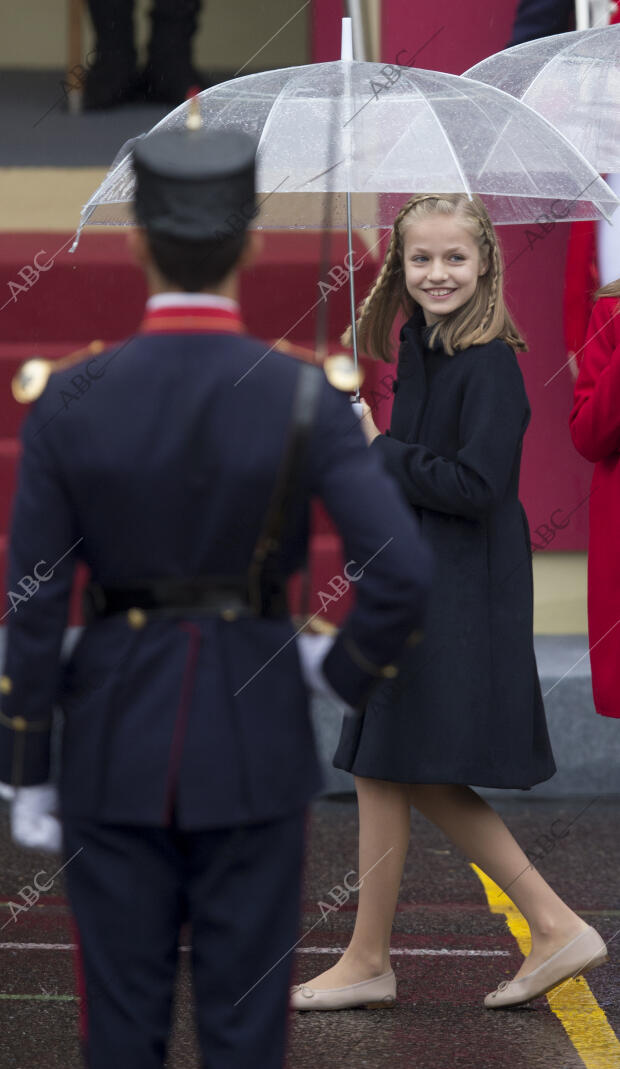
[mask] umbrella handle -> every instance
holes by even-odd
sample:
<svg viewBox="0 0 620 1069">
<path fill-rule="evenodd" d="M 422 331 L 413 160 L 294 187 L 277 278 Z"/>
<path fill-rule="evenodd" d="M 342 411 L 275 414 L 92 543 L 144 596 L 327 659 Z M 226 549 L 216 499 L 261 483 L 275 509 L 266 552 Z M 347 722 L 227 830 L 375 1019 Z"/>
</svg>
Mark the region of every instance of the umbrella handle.
<svg viewBox="0 0 620 1069">
<path fill-rule="evenodd" d="M 352 332 L 353 349 L 355 372 L 358 373 L 358 358 L 356 324 L 356 308 L 353 263 L 351 192 L 347 189 L 346 198 L 348 258 L 349 270 L 349 286 Z M 353 62 L 353 51 L 352 18 L 342 18 L 341 61 L 348 62 Z M 355 400 L 359 402 L 359 384 L 356 389 Z M 349 85 L 350 79 L 346 78 Z"/>
<path fill-rule="evenodd" d="M 356 374 L 358 373 L 358 354 L 356 320 L 356 306 L 353 259 L 352 229 L 351 206 L 351 194 L 348 190 L 346 195 L 347 215 L 347 230 L 348 252 L 349 276 L 350 311 L 351 315 L 352 337 L 354 365 Z M 359 384 L 355 393 L 355 401 L 359 401 L 360 395 Z"/>
</svg>

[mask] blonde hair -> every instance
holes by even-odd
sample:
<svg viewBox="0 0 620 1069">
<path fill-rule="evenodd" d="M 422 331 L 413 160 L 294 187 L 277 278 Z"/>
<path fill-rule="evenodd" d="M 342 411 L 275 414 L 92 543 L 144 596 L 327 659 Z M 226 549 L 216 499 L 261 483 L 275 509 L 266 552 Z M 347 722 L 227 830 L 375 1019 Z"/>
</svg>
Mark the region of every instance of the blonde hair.
<svg viewBox="0 0 620 1069">
<path fill-rule="evenodd" d="M 359 347 L 371 356 L 389 362 L 393 359 L 390 338 L 391 330 L 399 309 L 403 311 L 407 319 L 411 317 L 417 305 L 406 289 L 403 259 L 403 232 L 409 222 L 436 214 L 458 215 L 476 239 L 482 261 L 487 263 L 487 271 L 479 277 L 475 292 L 465 304 L 434 325 L 429 338 L 432 346 L 438 337 L 446 353 L 453 356 L 455 351 L 496 339 L 505 340 L 513 349 L 526 350 L 526 345 L 510 315 L 503 298 L 503 263 L 495 232 L 483 202 L 475 195 L 470 201 L 465 194 L 416 194 L 407 201 L 396 216 L 382 268 L 368 295 L 358 308 L 357 331 Z M 352 345 L 352 326 L 341 335 L 343 344 Z"/>
<path fill-rule="evenodd" d="M 602 297 L 620 297 L 620 278 L 599 288 L 595 295 L 595 299 L 598 299 Z"/>
</svg>

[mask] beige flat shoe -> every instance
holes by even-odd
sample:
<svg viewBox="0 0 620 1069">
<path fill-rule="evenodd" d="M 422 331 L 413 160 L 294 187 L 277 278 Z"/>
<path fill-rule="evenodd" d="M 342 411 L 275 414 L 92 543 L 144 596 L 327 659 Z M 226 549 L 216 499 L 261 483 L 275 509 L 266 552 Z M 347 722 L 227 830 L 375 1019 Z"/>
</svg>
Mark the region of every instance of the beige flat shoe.
<svg viewBox="0 0 620 1069">
<path fill-rule="evenodd" d="M 290 1005 L 292 1009 L 302 1011 L 327 1011 L 363 1007 L 369 1009 L 381 1009 L 393 1006 L 396 1001 L 396 981 L 393 969 L 388 972 L 375 978 L 340 988 L 317 990 L 303 984 L 294 986 L 291 990 Z"/>
<path fill-rule="evenodd" d="M 529 974 L 517 980 L 501 982 L 495 991 L 487 995 L 484 1002 L 485 1007 L 494 1009 L 520 1005 L 544 994 L 564 981 L 584 973 L 608 960 L 607 946 L 593 927 L 588 927 Z"/>
</svg>

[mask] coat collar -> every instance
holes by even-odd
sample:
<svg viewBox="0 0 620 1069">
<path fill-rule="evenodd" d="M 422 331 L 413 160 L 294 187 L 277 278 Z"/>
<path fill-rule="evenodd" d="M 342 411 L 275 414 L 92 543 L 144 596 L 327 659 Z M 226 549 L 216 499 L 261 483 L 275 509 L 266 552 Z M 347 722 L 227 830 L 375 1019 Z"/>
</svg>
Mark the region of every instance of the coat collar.
<svg viewBox="0 0 620 1069">
<path fill-rule="evenodd" d="M 402 327 L 400 333 L 400 344 L 397 369 L 397 379 L 399 386 L 399 392 L 396 396 L 391 423 L 391 435 L 405 442 L 415 441 L 418 436 L 426 399 L 427 383 L 424 362 L 424 323 L 421 309 L 416 309 L 413 315 Z"/>
</svg>

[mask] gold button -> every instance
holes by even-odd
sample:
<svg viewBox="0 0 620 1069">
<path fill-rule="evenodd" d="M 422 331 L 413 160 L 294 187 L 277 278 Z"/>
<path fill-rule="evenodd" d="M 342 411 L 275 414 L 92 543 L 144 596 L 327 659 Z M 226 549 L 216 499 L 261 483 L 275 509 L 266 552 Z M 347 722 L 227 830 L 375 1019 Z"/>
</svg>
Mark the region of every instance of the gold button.
<svg viewBox="0 0 620 1069">
<path fill-rule="evenodd" d="M 11 679 L 7 676 L 3 674 L 0 678 L 0 693 L 5 694 L 9 694 L 12 690 L 13 685 Z"/>
<path fill-rule="evenodd" d="M 228 608 L 221 611 L 221 617 L 225 620 L 231 622 L 238 618 L 238 611 L 231 608 Z"/>
<path fill-rule="evenodd" d="M 27 728 L 27 723 L 26 718 L 19 716 L 13 718 L 12 723 L 13 729 L 17 731 L 25 731 Z"/>
<path fill-rule="evenodd" d="M 389 679 L 394 678 L 398 675 L 399 670 L 397 666 L 393 665 L 386 665 L 381 671 L 382 676 Z"/>
<path fill-rule="evenodd" d="M 130 627 L 137 630 L 143 628 L 147 622 L 147 616 L 144 610 L 134 607 L 127 611 L 127 621 Z"/>
</svg>

